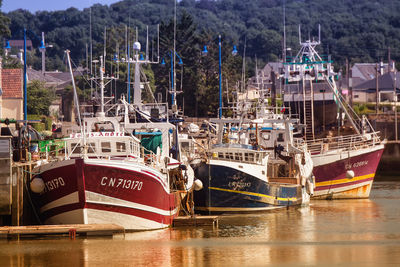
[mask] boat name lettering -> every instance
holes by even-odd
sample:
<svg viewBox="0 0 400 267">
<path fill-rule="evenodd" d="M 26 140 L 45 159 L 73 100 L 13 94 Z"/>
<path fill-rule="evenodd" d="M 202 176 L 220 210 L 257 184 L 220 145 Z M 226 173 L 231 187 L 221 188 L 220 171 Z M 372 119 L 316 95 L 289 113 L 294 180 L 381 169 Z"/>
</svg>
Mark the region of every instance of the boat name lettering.
<svg viewBox="0 0 400 267">
<path fill-rule="evenodd" d="M 45 183 L 45 192 L 49 192 L 62 186 L 65 186 L 65 183 L 62 177 L 58 177 L 58 178 L 53 179 L 46 182 Z"/>
<path fill-rule="evenodd" d="M 142 189 L 143 183 L 142 181 L 136 181 L 128 179 L 120 178 L 116 178 L 108 177 L 104 176 L 103 178 L 102 176 L 101 182 L 100 182 L 102 186 L 106 186 L 118 188 L 123 188 L 127 189 L 136 190 L 140 191 Z"/>
<path fill-rule="evenodd" d="M 352 164 L 350 163 L 351 164 L 346 164 L 345 166 L 347 170 L 351 170 L 352 168 L 356 168 L 368 165 L 368 161 L 359 161 L 361 162 L 357 162 Z"/>
<path fill-rule="evenodd" d="M 114 132 L 91 132 L 86 134 L 86 137 L 123 137 L 124 135 L 124 133 Z M 78 138 L 82 137 L 82 134 L 80 133 L 75 133 L 70 135 L 70 138 Z"/>
<path fill-rule="evenodd" d="M 249 182 L 234 181 L 230 181 L 228 185 L 230 188 L 239 189 L 247 188 L 251 186 L 251 183 Z"/>
</svg>

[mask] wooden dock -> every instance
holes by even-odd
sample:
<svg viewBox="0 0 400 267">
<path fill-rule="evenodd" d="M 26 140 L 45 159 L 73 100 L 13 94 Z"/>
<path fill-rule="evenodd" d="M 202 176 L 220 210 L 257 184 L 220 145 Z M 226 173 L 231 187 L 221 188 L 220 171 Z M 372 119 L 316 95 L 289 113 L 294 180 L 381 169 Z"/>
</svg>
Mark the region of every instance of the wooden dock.
<svg viewBox="0 0 400 267">
<path fill-rule="evenodd" d="M 197 215 L 193 216 L 180 216 L 174 219 L 173 223 L 173 227 L 177 227 L 196 226 L 211 226 L 214 228 L 218 228 L 218 216 L 204 216 Z"/>
<path fill-rule="evenodd" d="M 45 225 L 23 226 L 8 226 L 0 227 L 0 237 L 6 238 L 23 236 L 42 235 L 68 235 L 71 239 L 75 239 L 76 235 L 87 235 L 96 236 L 112 235 L 118 233 L 125 233 L 124 227 L 114 224 L 73 224 L 69 225 Z"/>
</svg>

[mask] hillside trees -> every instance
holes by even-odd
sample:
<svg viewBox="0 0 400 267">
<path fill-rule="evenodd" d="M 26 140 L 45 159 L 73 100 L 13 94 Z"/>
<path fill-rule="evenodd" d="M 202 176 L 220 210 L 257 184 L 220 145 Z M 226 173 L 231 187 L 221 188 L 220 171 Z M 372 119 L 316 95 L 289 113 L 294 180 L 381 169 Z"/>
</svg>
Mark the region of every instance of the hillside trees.
<svg viewBox="0 0 400 267">
<path fill-rule="evenodd" d="M 254 72 L 254 58 L 257 57 L 259 67 L 268 61 L 282 60 L 283 36 L 283 0 L 277 0 L 182 0 L 177 3 L 178 20 L 176 50 L 182 58 L 184 63 L 183 67 L 177 65 L 176 79 L 177 89 L 180 90 L 181 76 L 183 94 L 179 96 L 180 102 L 184 97 L 185 109 L 192 115 L 204 115 L 205 109 L 214 111 L 218 88 L 218 56 L 214 54 L 217 50 L 217 38 L 221 33 L 223 41 L 223 65 L 224 87 L 227 79 L 230 89 L 240 77 L 241 67 L 240 57 L 231 58 L 230 51 L 232 45 L 237 43 L 239 52 L 243 55 L 246 39 L 246 69 L 250 72 Z M 75 62 L 86 64 L 86 46 L 90 43 L 89 20 L 92 13 L 93 59 L 98 59 L 103 52 L 103 30 L 107 26 L 107 46 L 106 71 L 111 75 L 113 63 L 111 59 L 118 44 L 121 58 L 126 49 L 125 40 L 125 26 L 130 26 L 132 38 L 137 27 L 139 40 L 144 48 L 146 27 L 149 24 L 150 36 L 155 36 L 157 24 L 161 24 L 161 45 L 160 62 L 162 57 L 168 62 L 173 40 L 173 27 L 172 23 L 174 0 L 124 0 L 109 6 L 97 4 L 82 11 L 72 8 L 62 11 L 30 13 L 21 9 L 7 14 L 11 21 L 10 27 L 13 39 L 22 39 L 24 26 L 39 35 L 43 31 L 46 35 L 46 42 L 54 46 L 46 50 L 48 70 L 53 70 L 63 68 L 64 49 L 69 49 Z M 318 24 L 321 25 L 321 45 L 316 48 L 320 54 L 330 54 L 338 69 L 348 59 L 350 63 L 361 62 L 374 62 L 387 59 L 389 46 L 392 60 L 400 61 L 400 7 L 400 1 L 384 0 L 378 2 L 374 0 L 355 1 L 351 0 L 286 0 L 286 47 L 291 48 L 291 52 L 294 57 L 299 49 L 298 26 L 301 25 L 302 41 L 318 37 Z M 152 65 L 144 68 L 150 76 L 154 73 L 152 90 L 163 95 L 164 100 L 170 84 L 169 64 L 164 67 Z M 117 83 L 117 96 L 126 92 L 127 64 L 120 64 L 120 79 Z M 204 44 L 210 45 L 209 53 L 205 58 L 199 54 Z M 31 36 L 34 47 L 38 47 L 40 40 Z M 28 58 L 28 64 L 33 65 L 41 61 Z"/>
<path fill-rule="evenodd" d="M 10 36 L 11 33 L 9 28 L 10 20 L 7 16 L 4 15 L 4 13 L 0 12 L 0 37 L 6 37 Z M 0 0 L 0 9 L 2 5 L 2 0 Z"/>
</svg>

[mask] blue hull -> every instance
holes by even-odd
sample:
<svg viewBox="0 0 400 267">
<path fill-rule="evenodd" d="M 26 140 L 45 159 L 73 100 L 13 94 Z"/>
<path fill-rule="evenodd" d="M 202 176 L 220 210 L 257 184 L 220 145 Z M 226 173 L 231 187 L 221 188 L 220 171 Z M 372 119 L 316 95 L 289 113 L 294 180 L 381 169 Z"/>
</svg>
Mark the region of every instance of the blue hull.
<svg viewBox="0 0 400 267">
<path fill-rule="evenodd" d="M 259 211 L 282 207 L 298 205 L 302 203 L 302 192 L 301 185 L 277 183 L 269 183 L 242 171 L 225 166 L 203 164 L 196 168 L 196 177 L 202 181 L 203 185 L 203 189 L 199 191 L 195 191 L 194 196 L 195 210 L 199 212 L 210 212 L 215 213 L 232 212 Z"/>
</svg>

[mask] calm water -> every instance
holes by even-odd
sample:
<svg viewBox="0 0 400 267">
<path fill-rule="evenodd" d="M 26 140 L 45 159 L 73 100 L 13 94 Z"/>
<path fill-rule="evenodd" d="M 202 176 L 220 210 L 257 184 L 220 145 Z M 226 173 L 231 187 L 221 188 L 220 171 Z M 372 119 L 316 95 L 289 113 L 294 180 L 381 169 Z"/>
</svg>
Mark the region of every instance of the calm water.
<svg viewBox="0 0 400 267">
<path fill-rule="evenodd" d="M 284 210 L 276 212 L 251 215 L 227 216 L 220 219 L 220 228 L 214 230 L 210 227 L 170 229 L 121 235 L 113 238 L 80 238 L 71 241 L 68 238 L 12 241 L 0 240 L 0 266 L 158 266 L 263 266 L 267 265 L 292 266 L 307 265 L 330 266 L 400 266 L 400 178 L 396 181 L 375 181 L 369 200 L 315 201 L 307 208 Z"/>
</svg>

